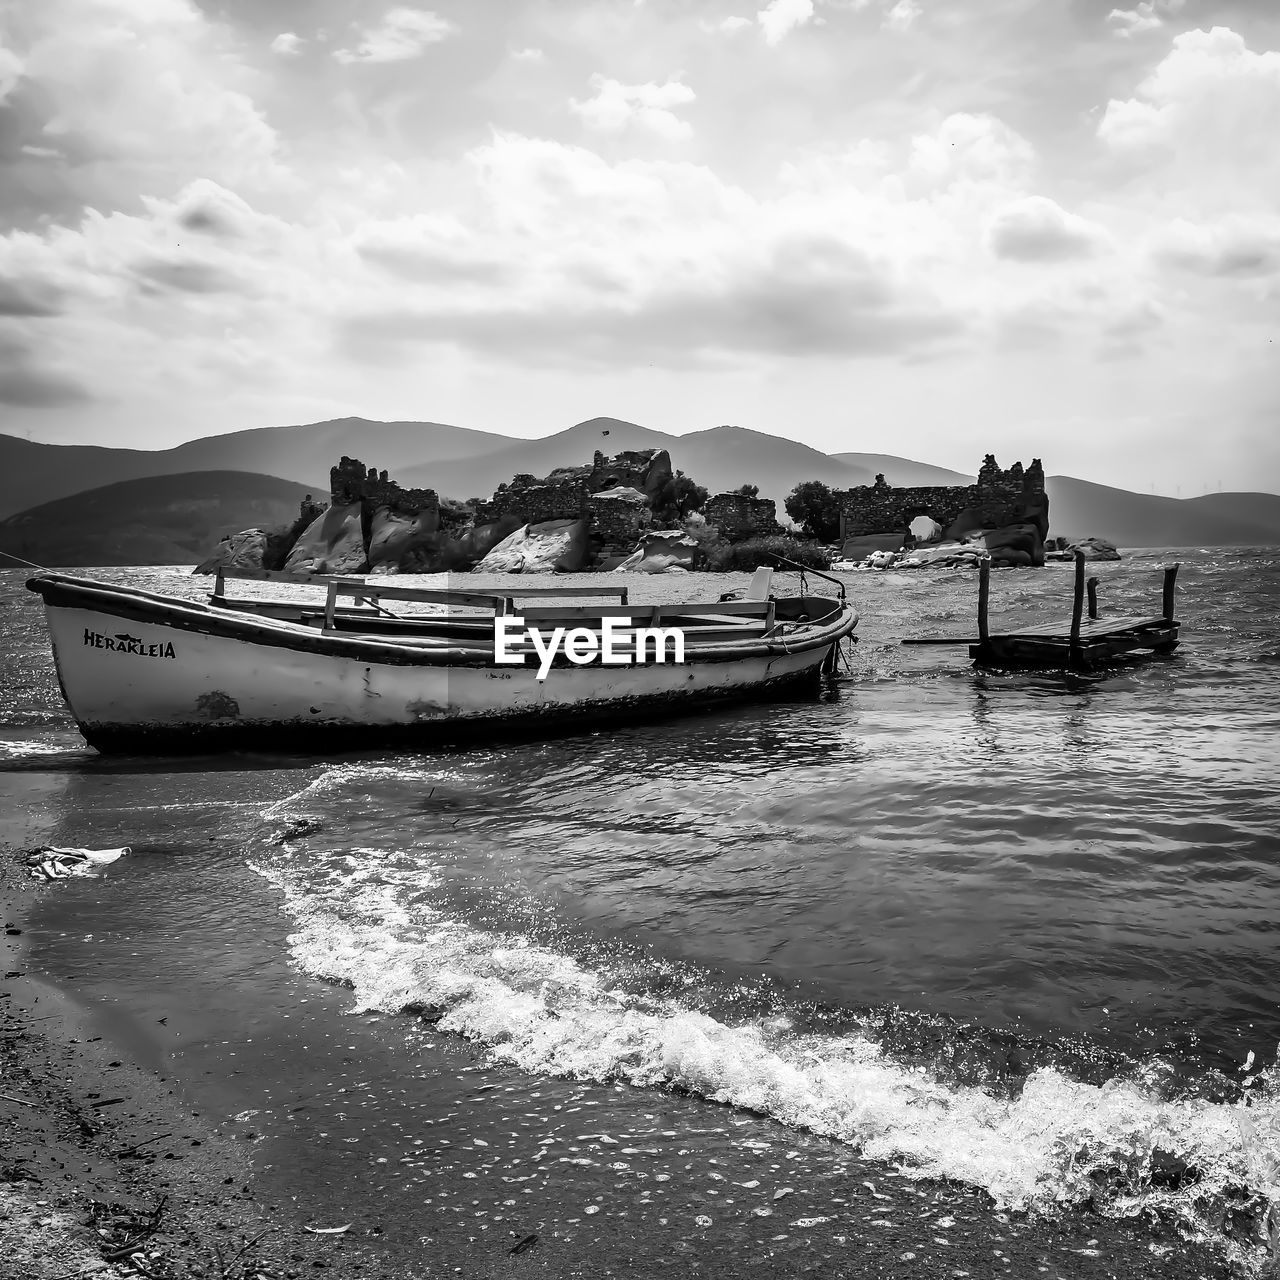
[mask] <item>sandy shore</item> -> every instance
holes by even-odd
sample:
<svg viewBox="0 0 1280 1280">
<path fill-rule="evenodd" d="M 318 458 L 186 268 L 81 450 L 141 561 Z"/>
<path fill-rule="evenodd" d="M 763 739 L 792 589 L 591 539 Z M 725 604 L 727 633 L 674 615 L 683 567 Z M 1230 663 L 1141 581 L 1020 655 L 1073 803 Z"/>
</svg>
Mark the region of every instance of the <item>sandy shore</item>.
<svg viewBox="0 0 1280 1280">
<path fill-rule="evenodd" d="M 497 1101 L 504 1079 L 463 1043 L 425 1036 L 422 1049 L 445 1067 L 432 1072 L 430 1107 L 443 1119 L 429 1131 L 439 1146 L 374 1161 L 351 1175 L 364 1189 L 358 1203 L 344 1203 L 332 1184 L 309 1176 L 309 1161 L 332 1161 L 330 1119 L 304 1130 L 271 1156 L 221 1085 L 146 1067 L 105 1019 L 83 1010 L 30 968 L 25 944 L 35 895 L 60 891 L 31 881 L 13 846 L 0 853 L 0 891 L 6 929 L 0 1022 L 3 1140 L 0 1162 L 0 1274 L 45 1280 L 82 1275 L 207 1276 L 228 1280 L 325 1274 L 340 1278 L 728 1275 L 851 1277 L 1017 1277 L 1215 1280 L 1241 1274 L 1204 1248 L 1146 1223 L 1119 1223 L 1082 1211 L 1055 1221 L 997 1212 L 984 1194 L 962 1186 L 908 1180 L 841 1150 L 838 1178 L 787 1185 L 787 1165 L 768 1161 L 827 1142 L 695 1100 L 656 1092 L 643 1103 L 677 1138 L 672 1153 L 642 1152 L 618 1162 L 615 1148 L 540 1165 L 536 1134 L 518 1141 Z M 727 1118 L 738 1134 L 756 1134 L 773 1150 L 753 1167 L 727 1167 L 721 1134 Z M 611 1087 L 551 1081 L 544 1087 L 548 1113 L 606 1096 Z M 297 1098 L 277 1097 L 279 1112 L 303 1112 Z M 343 1234 L 319 1235 L 308 1229 L 349 1224 Z M 546 1177 L 514 1176 L 532 1163 Z"/>
<path fill-rule="evenodd" d="M 81 1275 L 182 1277 L 209 1276 L 224 1280 L 328 1274 L 340 1277 L 396 1275 L 366 1260 L 358 1240 L 310 1234 L 301 1215 L 259 1198 L 248 1153 L 215 1122 L 199 1112 L 175 1082 L 140 1065 L 53 986 L 29 969 L 24 943 L 27 907 L 41 890 L 25 874 L 11 850 L 5 850 L 0 877 L 0 900 L 4 905 L 4 982 L 0 992 L 0 1117 L 0 1275 L 44 1280 Z"/>
</svg>

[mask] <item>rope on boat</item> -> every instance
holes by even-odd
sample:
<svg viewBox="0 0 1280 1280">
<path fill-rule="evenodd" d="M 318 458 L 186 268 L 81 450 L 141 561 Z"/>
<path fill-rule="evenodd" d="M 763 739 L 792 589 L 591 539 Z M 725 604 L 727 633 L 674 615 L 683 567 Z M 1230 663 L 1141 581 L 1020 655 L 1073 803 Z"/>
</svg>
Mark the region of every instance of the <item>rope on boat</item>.
<svg viewBox="0 0 1280 1280">
<path fill-rule="evenodd" d="M 49 572 L 48 567 L 29 560 L 5 551 L 0 550 L 0 555 L 19 564 L 45 572 Z"/>
</svg>

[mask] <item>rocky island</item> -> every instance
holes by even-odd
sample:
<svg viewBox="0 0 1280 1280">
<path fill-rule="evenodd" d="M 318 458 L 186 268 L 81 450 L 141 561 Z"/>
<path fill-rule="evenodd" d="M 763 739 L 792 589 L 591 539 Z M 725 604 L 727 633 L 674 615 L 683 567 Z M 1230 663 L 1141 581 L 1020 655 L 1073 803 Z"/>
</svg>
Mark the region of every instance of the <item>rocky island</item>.
<svg viewBox="0 0 1280 1280">
<path fill-rule="evenodd" d="M 596 450 L 590 463 L 554 469 L 546 477 L 518 474 L 487 498 L 442 499 L 433 488 L 403 488 L 386 473 L 345 455 L 331 470 L 328 503 L 305 496 L 297 519 L 288 528 L 244 530 L 225 538 L 195 572 L 211 573 L 221 568 L 305 575 L 463 572 L 516 573 L 748 569 L 783 557 L 816 567 L 883 567 L 971 566 L 986 558 L 996 567 L 1040 567 L 1047 559 L 1070 558 L 1078 545 L 1091 558 L 1119 558 L 1114 546 L 1102 539 L 1071 540 L 1049 535 L 1049 505 L 1041 459 L 1003 469 L 988 453 L 973 485 L 893 487 L 880 474 L 872 485 L 832 490 L 817 480 L 796 487 L 786 504 L 799 529 L 783 528 L 773 500 L 759 497 L 755 485 L 712 496 L 674 466 L 666 448 L 605 453 Z"/>
<path fill-rule="evenodd" d="M 329 503 L 321 505 L 306 495 L 297 521 L 287 530 L 247 529 L 225 538 L 195 572 L 208 574 L 222 567 L 304 574 L 483 572 L 572 572 L 588 568 L 650 571 L 693 566 L 698 544 L 684 533 L 684 522 L 707 498 L 706 492 L 672 467 L 667 450 L 642 450 L 607 456 L 598 450 L 589 465 L 557 469 L 544 478 L 521 474 L 499 487 L 489 499 L 461 502 L 440 498 L 433 489 L 403 489 L 386 473 L 345 455 L 331 470 Z"/>
</svg>

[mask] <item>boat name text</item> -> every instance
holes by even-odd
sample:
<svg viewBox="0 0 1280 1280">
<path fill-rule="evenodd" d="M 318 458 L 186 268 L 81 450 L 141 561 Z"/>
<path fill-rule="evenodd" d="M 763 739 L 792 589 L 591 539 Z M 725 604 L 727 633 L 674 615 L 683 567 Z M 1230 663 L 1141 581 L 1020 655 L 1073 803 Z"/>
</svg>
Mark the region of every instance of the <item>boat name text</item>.
<svg viewBox="0 0 1280 1280">
<path fill-rule="evenodd" d="M 523 665 L 531 652 L 536 653 L 539 664 L 537 680 L 545 680 L 556 654 L 562 652 L 569 662 L 580 666 L 598 662 L 603 665 L 620 666 L 667 661 L 668 647 L 674 664 L 684 664 L 684 631 L 679 628 L 634 627 L 628 617 L 603 617 L 600 628 L 580 627 L 575 628 L 555 627 L 549 632 L 526 626 L 523 618 L 511 614 L 494 618 L 494 647 L 496 664 Z"/>
<path fill-rule="evenodd" d="M 141 638 L 122 633 L 111 635 L 99 633 L 86 628 L 84 632 L 83 643 L 86 646 L 145 657 L 175 659 L 176 655 L 172 642 L 145 643 Z"/>
</svg>

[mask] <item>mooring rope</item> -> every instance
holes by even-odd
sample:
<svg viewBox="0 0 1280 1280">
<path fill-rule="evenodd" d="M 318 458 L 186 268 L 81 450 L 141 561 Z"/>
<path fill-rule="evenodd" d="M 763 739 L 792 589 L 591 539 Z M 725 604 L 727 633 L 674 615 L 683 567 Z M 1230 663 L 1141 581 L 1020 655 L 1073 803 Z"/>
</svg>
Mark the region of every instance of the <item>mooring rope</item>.
<svg viewBox="0 0 1280 1280">
<path fill-rule="evenodd" d="M 50 571 L 47 566 L 42 565 L 24 558 L 2 550 L 0 550 L 0 555 L 17 563 L 46 572 Z"/>
</svg>

